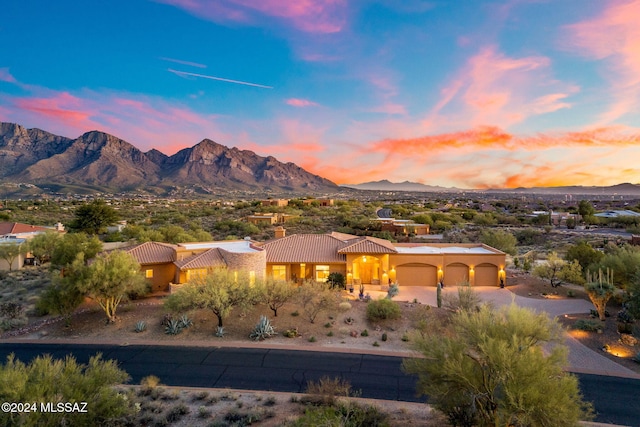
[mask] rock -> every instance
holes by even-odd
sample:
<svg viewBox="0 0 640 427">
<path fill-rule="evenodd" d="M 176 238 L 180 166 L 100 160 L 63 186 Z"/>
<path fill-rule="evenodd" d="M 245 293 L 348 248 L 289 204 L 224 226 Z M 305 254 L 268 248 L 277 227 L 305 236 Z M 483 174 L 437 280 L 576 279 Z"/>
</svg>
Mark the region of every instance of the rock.
<svg viewBox="0 0 640 427">
<path fill-rule="evenodd" d="M 634 346 L 639 342 L 636 338 L 629 334 L 621 334 L 620 341 L 622 343 L 629 346 Z"/>
</svg>

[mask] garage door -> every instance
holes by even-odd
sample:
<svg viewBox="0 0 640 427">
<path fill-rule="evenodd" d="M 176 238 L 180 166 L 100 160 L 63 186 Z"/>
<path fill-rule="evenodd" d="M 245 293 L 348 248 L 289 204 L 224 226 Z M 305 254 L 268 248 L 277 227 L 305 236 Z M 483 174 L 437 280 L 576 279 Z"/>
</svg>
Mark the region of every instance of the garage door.
<svg viewBox="0 0 640 427">
<path fill-rule="evenodd" d="M 423 264 L 404 264 L 406 265 L 397 266 L 396 271 L 396 278 L 400 286 L 436 286 L 437 280 L 437 268 L 434 266 Z"/>
<path fill-rule="evenodd" d="M 475 286 L 496 286 L 498 283 L 498 267 L 494 265 L 484 264 L 486 265 L 480 265 L 475 268 Z"/>
<path fill-rule="evenodd" d="M 462 264 L 457 263 L 445 266 L 444 277 L 444 282 L 446 286 L 458 286 L 464 283 L 468 282 L 468 266 Z"/>
</svg>

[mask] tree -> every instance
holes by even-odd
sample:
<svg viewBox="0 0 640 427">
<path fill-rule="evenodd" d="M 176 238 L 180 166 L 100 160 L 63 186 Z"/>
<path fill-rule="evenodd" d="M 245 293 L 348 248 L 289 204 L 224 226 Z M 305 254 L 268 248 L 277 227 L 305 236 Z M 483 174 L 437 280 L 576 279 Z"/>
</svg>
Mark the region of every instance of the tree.
<svg viewBox="0 0 640 427">
<path fill-rule="evenodd" d="M 103 233 L 106 231 L 106 227 L 115 223 L 118 218 L 117 212 L 103 200 L 99 199 L 83 205 L 78 208 L 75 213 L 75 218 L 69 226 L 70 229 L 86 233 L 92 235 Z"/>
<path fill-rule="evenodd" d="M 594 215 L 595 211 L 594 207 L 593 206 L 589 201 L 585 200 L 580 200 L 578 206 L 578 213 L 582 218 L 584 222 L 585 217 L 589 217 Z"/>
<path fill-rule="evenodd" d="M 37 260 L 38 264 L 43 264 L 50 261 L 56 246 L 61 238 L 60 232 L 52 231 L 47 231 L 47 232 L 38 234 L 31 239 L 30 244 L 30 250 L 36 260 Z"/>
<path fill-rule="evenodd" d="M 61 270 L 75 261 L 79 253 L 83 253 L 84 259 L 87 260 L 94 258 L 102 249 L 102 244 L 96 236 L 89 237 L 84 233 L 69 233 L 58 239 L 51 255 L 51 263 L 53 268 Z"/>
<path fill-rule="evenodd" d="M 308 320 L 313 323 L 320 312 L 325 311 L 336 305 L 337 301 L 336 295 L 334 291 L 332 291 L 329 284 L 321 282 L 309 281 L 305 281 L 298 289 L 297 297 Z"/>
<path fill-rule="evenodd" d="M 251 287 L 249 275 L 245 272 L 235 272 L 225 269 L 216 269 L 203 277 L 199 277 L 182 286 L 174 293 L 169 296 L 165 302 L 165 307 L 173 311 L 196 309 L 210 309 L 217 318 L 219 327 L 223 327 L 224 318 L 228 316 L 235 307 L 246 307 L 255 303 L 258 297 L 255 289 Z"/>
<path fill-rule="evenodd" d="M 9 267 L 9 271 L 12 271 L 15 260 L 19 258 L 20 255 L 25 255 L 28 251 L 28 243 L 20 241 L 16 242 L 11 241 L 11 238 L 4 241 L 0 241 L 0 257 L 7 262 Z"/>
<path fill-rule="evenodd" d="M 533 271 L 533 274 L 538 277 L 545 280 L 549 280 L 552 287 L 557 287 L 566 282 L 576 283 L 580 284 L 585 282 L 584 281 L 580 264 L 575 260 L 570 263 L 562 259 L 554 252 L 552 252 L 545 263 L 536 266 Z"/>
<path fill-rule="evenodd" d="M 616 247 L 610 252 L 605 254 L 597 265 L 591 271 L 595 271 L 601 270 L 605 271 L 608 269 L 615 272 L 612 283 L 627 290 L 633 283 L 640 273 L 640 247 L 625 245 L 621 247 Z"/>
<path fill-rule="evenodd" d="M 292 284 L 286 281 L 268 278 L 260 284 L 260 300 L 267 305 L 274 313 L 274 317 L 277 317 L 277 310 L 290 300 L 295 293 L 295 289 Z"/>
<path fill-rule="evenodd" d="M 0 365 L 0 401 L 7 402 L 35 403 L 36 409 L 29 412 L 0 412 L 0 425 L 9 426 L 40 426 L 44 427 L 73 426 L 126 425 L 125 419 L 135 414 L 135 401 L 132 397 L 117 391 L 114 386 L 122 384 L 129 379 L 128 374 L 119 368 L 116 360 L 103 360 L 99 354 L 90 358 L 88 365 L 77 363 L 73 357 L 68 356 L 64 359 L 53 359 L 50 355 L 38 356 L 28 364 L 15 359 L 14 355 L 9 355 L 5 364 Z M 78 404 L 77 409 L 83 409 L 81 402 L 86 402 L 86 412 L 72 411 L 55 411 L 59 403 Z M 40 404 L 53 404 L 54 411 L 41 410 Z"/>
<path fill-rule="evenodd" d="M 61 315 L 64 319 L 67 326 L 71 324 L 71 317 L 76 308 L 84 301 L 84 295 L 80 290 L 78 285 L 83 279 L 86 274 L 88 267 L 86 267 L 84 260 L 84 256 L 81 252 L 72 264 L 67 267 L 64 276 L 56 273 L 52 274 L 52 278 L 51 285 L 45 289 L 37 303 L 38 309 L 43 311 Z"/>
<path fill-rule="evenodd" d="M 415 349 L 425 357 L 406 359 L 403 365 L 406 372 L 419 375 L 418 391 L 429 396 L 431 403 L 446 414 L 453 425 L 482 426 L 512 425 L 517 426 L 538 425 L 571 426 L 591 416 L 591 406 L 582 401 L 576 377 L 562 370 L 566 363 L 566 347 L 559 345 L 543 349 L 545 343 L 562 341 L 562 330 L 559 324 L 544 313 L 538 313 L 512 304 L 495 311 L 485 304 L 478 310 L 456 312 L 451 316 L 449 325 L 442 329 L 438 327 L 429 328 L 413 339 Z"/>
<path fill-rule="evenodd" d="M 590 244 L 585 241 L 582 241 L 572 246 L 566 251 L 565 260 L 570 262 L 576 260 L 581 266 L 583 272 L 587 272 L 588 268 L 592 265 L 596 264 L 603 258 L 604 254 L 601 252 L 594 249 Z"/>
<path fill-rule="evenodd" d="M 606 305 L 610 298 L 614 295 L 616 288 L 613 284 L 613 272 L 607 270 L 606 277 L 602 278 L 602 270 L 599 270 L 597 278 L 592 276 L 589 272 L 587 275 L 587 282 L 585 285 L 585 289 L 591 301 L 594 305 L 601 321 L 606 321 Z"/>
<path fill-rule="evenodd" d="M 480 236 L 480 241 L 485 244 L 500 250 L 511 255 L 515 255 L 517 252 L 516 248 L 517 240 L 513 234 L 509 232 L 501 230 L 483 230 Z"/>
<path fill-rule="evenodd" d="M 108 253 L 99 255 L 87 268 L 86 275 L 78 284 L 78 289 L 84 294 L 97 302 L 106 314 L 108 323 L 116 322 L 116 311 L 120 303 L 131 295 L 144 293 L 147 289 L 147 282 L 140 272 L 140 265 L 131 255 L 123 251 L 117 250 Z"/>
</svg>

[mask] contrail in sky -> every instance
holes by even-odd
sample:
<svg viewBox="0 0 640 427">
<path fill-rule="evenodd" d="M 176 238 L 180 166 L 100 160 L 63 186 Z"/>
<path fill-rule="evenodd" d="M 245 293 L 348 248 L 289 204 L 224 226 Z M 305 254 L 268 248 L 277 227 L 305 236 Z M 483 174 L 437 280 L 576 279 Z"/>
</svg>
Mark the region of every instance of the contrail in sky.
<svg viewBox="0 0 640 427">
<path fill-rule="evenodd" d="M 181 60 L 172 58 L 164 57 L 160 57 L 159 59 L 166 61 L 178 63 L 184 65 L 196 67 L 201 68 L 207 68 L 207 66 L 206 65 L 194 62 Z"/>
<path fill-rule="evenodd" d="M 273 87 L 264 85 L 247 82 L 229 79 L 218 77 L 200 74 L 181 71 L 174 70 L 169 67 L 168 71 L 178 75 L 184 76 L 188 76 L 199 77 L 208 79 L 221 81 L 238 84 L 269 89 L 273 89 Z"/>
</svg>

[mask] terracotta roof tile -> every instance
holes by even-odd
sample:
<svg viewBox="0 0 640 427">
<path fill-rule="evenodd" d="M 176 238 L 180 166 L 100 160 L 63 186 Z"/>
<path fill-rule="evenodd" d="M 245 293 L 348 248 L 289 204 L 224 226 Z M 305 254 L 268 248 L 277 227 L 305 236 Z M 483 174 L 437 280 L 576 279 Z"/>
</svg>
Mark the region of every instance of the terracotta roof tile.
<svg viewBox="0 0 640 427">
<path fill-rule="evenodd" d="M 36 226 L 28 224 L 12 222 L 0 222 L 0 235 L 28 233 L 51 230 L 52 229 L 40 226 Z"/>
<path fill-rule="evenodd" d="M 338 253 L 338 250 L 345 246 L 345 242 L 330 235 L 324 234 L 297 234 L 267 242 L 263 246 L 266 251 L 267 263 L 341 263 L 346 262 L 346 256 Z"/>
<path fill-rule="evenodd" d="M 219 248 L 213 248 L 206 251 L 189 257 L 175 263 L 180 270 L 195 269 L 219 267 L 223 267 L 227 265 L 223 257 Z"/>
<path fill-rule="evenodd" d="M 139 264 L 157 264 L 174 262 L 176 250 L 174 245 L 155 242 L 147 242 L 128 248 L 122 249 L 134 256 Z"/>
<path fill-rule="evenodd" d="M 381 239 L 366 237 L 339 250 L 339 253 L 345 254 L 348 253 L 356 253 L 379 254 L 383 254 L 398 253 L 391 242 Z"/>
</svg>

